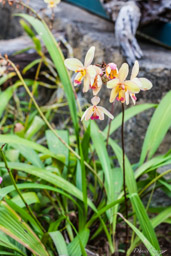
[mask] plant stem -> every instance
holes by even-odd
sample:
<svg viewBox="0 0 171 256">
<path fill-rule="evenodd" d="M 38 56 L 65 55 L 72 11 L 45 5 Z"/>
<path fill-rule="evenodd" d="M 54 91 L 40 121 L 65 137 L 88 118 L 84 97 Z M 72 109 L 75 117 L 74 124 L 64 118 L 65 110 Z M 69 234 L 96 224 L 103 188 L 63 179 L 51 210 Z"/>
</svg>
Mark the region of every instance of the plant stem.
<svg viewBox="0 0 171 256">
<path fill-rule="evenodd" d="M 124 116 L 125 112 L 124 107 L 124 103 L 120 104 L 122 105 L 122 122 L 121 133 L 122 149 L 123 166 L 123 187 L 124 191 L 125 207 L 125 214 L 127 220 L 128 218 L 128 207 L 127 203 L 126 188 L 126 180 L 125 163 L 125 155 L 124 138 Z M 125 241 L 125 254 L 126 256 L 128 245 L 128 225 L 126 222 Z"/>
<path fill-rule="evenodd" d="M 14 178 L 10 168 L 9 169 L 8 165 L 5 155 L 3 151 L 3 146 L 4 148 L 5 144 L 0 148 L 0 152 L 6 168 L 8 172 L 12 182 L 18 194 L 25 205 L 28 211 L 32 217 L 36 222 L 40 228 L 41 230 L 45 232 L 44 228 L 42 226 L 36 217 L 27 203 L 24 198 L 22 194 L 18 188 L 17 186 Z"/>
<path fill-rule="evenodd" d="M 108 130 L 107 134 L 106 145 L 106 149 L 108 146 L 108 144 L 110 132 L 112 119 L 110 119 L 109 122 Z M 113 102 L 111 110 L 111 114 L 113 114 L 114 110 L 114 102 Z"/>
</svg>

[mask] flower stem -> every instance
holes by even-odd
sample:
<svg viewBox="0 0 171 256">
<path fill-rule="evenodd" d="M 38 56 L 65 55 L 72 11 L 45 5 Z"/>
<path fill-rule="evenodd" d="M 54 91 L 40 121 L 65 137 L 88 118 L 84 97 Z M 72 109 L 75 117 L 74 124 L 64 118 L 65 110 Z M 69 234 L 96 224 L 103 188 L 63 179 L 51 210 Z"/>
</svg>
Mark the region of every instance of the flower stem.
<svg viewBox="0 0 171 256">
<path fill-rule="evenodd" d="M 123 167 L 123 187 L 124 191 L 125 207 L 125 214 L 127 220 L 128 218 L 128 207 L 127 203 L 126 188 L 126 180 L 125 163 L 125 154 L 124 137 L 124 118 L 125 112 L 124 107 L 124 103 L 120 104 L 122 105 L 122 120 L 121 135 L 122 147 L 122 151 Z M 128 225 L 126 222 L 125 238 L 125 254 L 126 256 L 128 245 Z"/>
<path fill-rule="evenodd" d="M 108 144 L 110 132 L 112 119 L 110 119 L 109 122 L 107 135 L 106 142 L 106 149 L 108 146 Z M 113 114 L 114 110 L 114 102 L 113 102 L 111 110 L 111 114 Z"/>
<path fill-rule="evenodd" d="M 42 226 L 35 215 L 34 214 L 29 206 L 25 200 L 22 194 L 18 188 L 17 186 L 14 178 L 10 168 L 9 169 L 8 165 L 5 155 L 3 151 L 3 146 L 4 148 L 5 144 L 0 148 L 0 152 L 5 165 L 5 169 L 6 168 L 8 172 L 12 182 L 14 186 L 16 191 L 25 205 L 28 211 L 37 224 L 43 232 L 45 232 L 44 228 Z"/>
</svg>

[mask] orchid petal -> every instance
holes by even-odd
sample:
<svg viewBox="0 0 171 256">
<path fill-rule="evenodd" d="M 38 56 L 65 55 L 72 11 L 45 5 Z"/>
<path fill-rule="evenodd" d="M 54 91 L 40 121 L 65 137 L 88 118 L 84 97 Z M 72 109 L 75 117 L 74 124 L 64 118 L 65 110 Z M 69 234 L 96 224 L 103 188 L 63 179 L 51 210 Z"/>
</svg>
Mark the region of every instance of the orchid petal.
<svg viewBox="0 0 171 256">
<path fill-rule="evenodd" d="M 128 74 L 129 70 L 128 64 L 127 63 L 123 63 L 125 64 L 122 64 L 121 69 L 120 67 L 118 76 L 121 83 L 124 81 L 125 81 L 126 78 Z"/>
<path fill-rule="evenodd" d="M 151 89 L 153 85 L 152 84 L 148 79 L 144 78 L 139 78 L 140 81 L 142 86 L 141 85 L 141 90 L 147 90 Z"/>
<path fill-rule="evenodd" d="M 117 89 L 116 87 L 112 89 L 110 96 L 110 101 L 109 99 L 110 103 L 114 102 L 115 99 L 118 93 L 118 87 Z"/>
<path fill-rule="evenodd" d="M 108 116 L 109 118 L 113 119 L 114 117 L 110 112 L 103 107 L 98 106 L 97 109 L 98 107 L 98 111 L 99 109 L 101 113 L 102 112 Z"/>
<path fill-rule="evenodd" d="M 93 90 L 93 95 L 96 96 L 99 92 L 101 90 L 102 86 L 100 86 L 94 89 Z"/>
<path fill-rule="evenodd" d="M 99 118 L 100 120 L 104 120 L 104 115 L 103 110 L 102 112 L 100 107 L 97 107 L 96 111 L 96 115 L 100 117 Z"/>
<path fill-rule="evenodd" d="M 137 85 L 141 90 L 142 84 L 139 79 L 140 78 L 135 78 L 130 81 L 135 82 L 133 83 L 137 84 Z"/>
<path fill-rule="evenodd" d="M 93 106 L 89 107 L 89 108 L 85 116 L 85 119 L 86 121 L 90 119 L 93 113 Z"/>
<path fill-rule="evenodd" d="M 90 77 L 86 74 L 85 78 L 84 79 L 83 92 L 84 93 L 88 91 L 90 87 Z"/>
<path fill-rule="evenodd" d="M 94 106 L 98 105 L 99 101 L 100 103 L 100 98 L 97 96 L 96 96 L 92 98 L 91 101 L 93 105 Z"/>
<path fill-rule="evenodd" d="M 94 57 L 95 49 L 95 48 L 93 45 L 88 51 L 86 55 L 84 65 L 85 67 L 89 66 L 92 62 Z"/>
<path fill-rule="evenodd" d="M 82 116 L 81 121 L 83 121 L 83 119 L 85 118 L 85 120 L 87 120 L 90 119 L 91 116 L 93 112 L 93 107 L 92 106 L 87 109 L 84 113 L 83 116 Z M 91 113 L 91 114 L 90 113 Z M 89 117 L 90 116 L 90 117 Z M 89 117 L 89 118 L 88 117 Z M 88 119 L 87 118 L 88 118 Z"/>
<path fill-rule="evenodd" d="M 90 85 L 92 85 L 94 82 L 95 77 L 97 73 L 96 72 L 95 66 L 91 65 L 86 68 L 87 76 L 89 76 L 90 81 Z"/>
<path fill-rule="evenodd" d="M 128 90 L 125 94 L 126 105 L 129 105 L 129 93 Z"/>
<path fill-rule="evenodd" d="M 83 77 L 80 71 L 75 77 L 74 82 L 74 86 L 76 86 L 82 83 Z"/>
<path fill-rule="evenodd" d="M 64 63 L 66 67 L 70 70 L 75 71 L 79 71 L 84 68 L 84 67 L 81 61 L 75 58 L 69 58 L 65 60 Z"/>
<path fill-rule="evenodd" d="M 130 94 L 130 96 L 132 100 L 134 105 L 135 105 L 136 101 L 136 99 L 135 94 Z"/>
<path fill-rule="evenodd" d="M 118 86 L 119 82 L 120 82 L 119 79 L 114 79 L 107 82 L 107 88 L 113 88 L 117 86 Z"/>
<path fill-rule="evenodd" d="M 124 82 L 125 86 L 127 87 L 128 91 L 133 93 L 137 93 L 141 90 L 140 89 L 137 84 L 130 80 L 128 80 Z"/>
<path fill-rule="evenodd" d="M 139 65 L 138 61 L 135 61 L 134 65 L 132 69 L 131 78 L 131 80 L 137 77 L 139 70 Z"/>
</svg>

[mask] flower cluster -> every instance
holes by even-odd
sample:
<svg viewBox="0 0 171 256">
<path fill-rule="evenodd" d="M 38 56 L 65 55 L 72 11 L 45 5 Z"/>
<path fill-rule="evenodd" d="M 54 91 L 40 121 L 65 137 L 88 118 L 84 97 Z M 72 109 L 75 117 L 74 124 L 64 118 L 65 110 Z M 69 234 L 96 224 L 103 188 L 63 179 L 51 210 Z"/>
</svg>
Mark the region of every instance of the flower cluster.
<svg viewBox="0 0 171 256">
<path fill-rule="evenodd" d="M 80 85 L 83 81 L 83 93 L 87 92 L 88 90 L 92 90 L 94 96 L 91 101 L 93 106 L 89 107 L 82 116 L 82 120 L 97 119 L 103 120 L 105 113 L 109 118 L 113 119 L 113 115 L 111 115 L 104 107 L 97 106 L 100 101 L 100 99 L 97 95 L 101 89 L 103 84 L 107 84 L 107 88 L 112 89 L 109 100 L 111 104 L 116 99 L 122 103 L 129 104 L 129 99 L 130 97 L 135 105 L 136 101 L 136 97 L 135 94 L 139 93 L 141 89 L 142 90 L 148 90 L 152 88 L 152 83 L 148 79 L 144 78 L 138 78 L 139 68 L 139 64 L 136 60 L 129 80 L 127 77 L 129 72 L 129 68 L 127 63 L 122 64 L 119 71 L 115 63 L 104 64 L 99 67 L 99 65 L 94 65 L 92 64 L 94 57 L 95 52 L 95 48 L 93 45 L 88 51 L 85 57 L 84 65 L 79 59 L 73 58 L 69 58 L 65 60 L 65 66 L 70 70 L 76 73 L 74 81 L 74 86 Z"/>
<path fill-rule="evenodd" d="M 49 8 L 54 8 L 62 1 L 60 0 L 44 0 L 45 3 L 47 3 Z"/>
</svg>

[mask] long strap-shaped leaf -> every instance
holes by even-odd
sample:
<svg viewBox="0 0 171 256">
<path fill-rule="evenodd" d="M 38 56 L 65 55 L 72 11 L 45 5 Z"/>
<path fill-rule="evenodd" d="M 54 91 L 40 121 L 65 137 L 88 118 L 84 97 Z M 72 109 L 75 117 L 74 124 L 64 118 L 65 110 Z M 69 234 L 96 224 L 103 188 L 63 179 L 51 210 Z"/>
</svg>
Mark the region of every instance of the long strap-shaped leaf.
<svg viewBox="0 0 171 256">
<path fill-rule="evenodd" d="M 144 161 L 147 155 L 149 160 L 153 156 L 163 139 L 171 124 L 171 90 L 162 100 L 156 110 L 151 120 L 147 130 L 142 149 L 140 160 L 140 166 Z"/>
<path fill-rule="evenodd" d="M 116 199 L 116 197 L 114 193 L 114 184 L 113 180 L 112 169 L 110 165 L 110 162 L 108 154 L 106 148 L 104 140 L 102 134 L 99 133 L 98 128 L 95 122 L 92 121 L 91 124 L 91 137 L 96 151 L 98 156 L 101 163 L 105 178 L 105 187 L 107 195 L 108 201 L 108 203 L 110 203 Z M 111 210 L 110 209 L 110 214 L 107 216 L 111 217 L 112 214 L 113 216 L 114 211 L 114 207 L 111 212 Z M 109 214 L 109 211 L 108 212 Z"/>
<path fill-rule="evenodd" d="M 18 14 L 19 16 L 24 18 L 25 19 L 32 25 L 43 41 L 54 63 L 57 70 L 65 91 L 69 106 L 70 110 L 71 117 L 74 124 L 76 135 L 78 135 L 78 122 L 76 106 L 74 95 L 72 88 L 71 79 L 70 81 L 69 75 L 64 64 L 64 58 L 62 52 L 53 35 L 44 21 L 43 22 L 29 15 L 25 14 Z"/>
<path fill-rule="evenodd" d="M 131 165 L 127 157 L 125 157 L 126 177 L 126 184 L 128 189 L 131 202 L 132 205 L 139 221 L 140 225 L 142 229 L 143 233 L 146 237 L 151 243 L 155 248 L 156 250 L 160 250 L 159 244 L 154 230 L 151 223 L 149 218 L 147 214 L 143 204 L 138 194 L 137 189 L 136 183 Z M 116 142 L 111 139 L 109 139 L 109 143 L 111 146 L 116 155 L 120 165 L 122 168 L 122 151 L 120 147 L 118 146 Z"/>
<path fill-rule="evenodd" d="M 8 165 L 10 169 L 14 169 L 23 171 L 30 174 L 40 178 L 60 188 L 69 193 L 73 196 L 81 200 L 83 200 L 83 196 L 82 192 L 78 189 L 72 184 L 63 178 L 55 174 L 50 172 L 45 169 L 41 168 L 26 164 L 13 162 L 9 162 Z M 87 202 L 92 209 L 96 211 L 96 209 L 94 205 L 89 198 Z M 0 167 L 4 167 L 5 166 L 4 163 L 0 162 Z"/>
<path fill-rule="evenodd" d="M 6 203 L 2 201 L 1 203 L 0 201 L 0 230 L 2 231 L 23 245 L 29 250 L 33 253 L 39 256 L 47 256 L 49 255 L 44 246 L 36 235 L 30 228 Z"/>
</svg>

